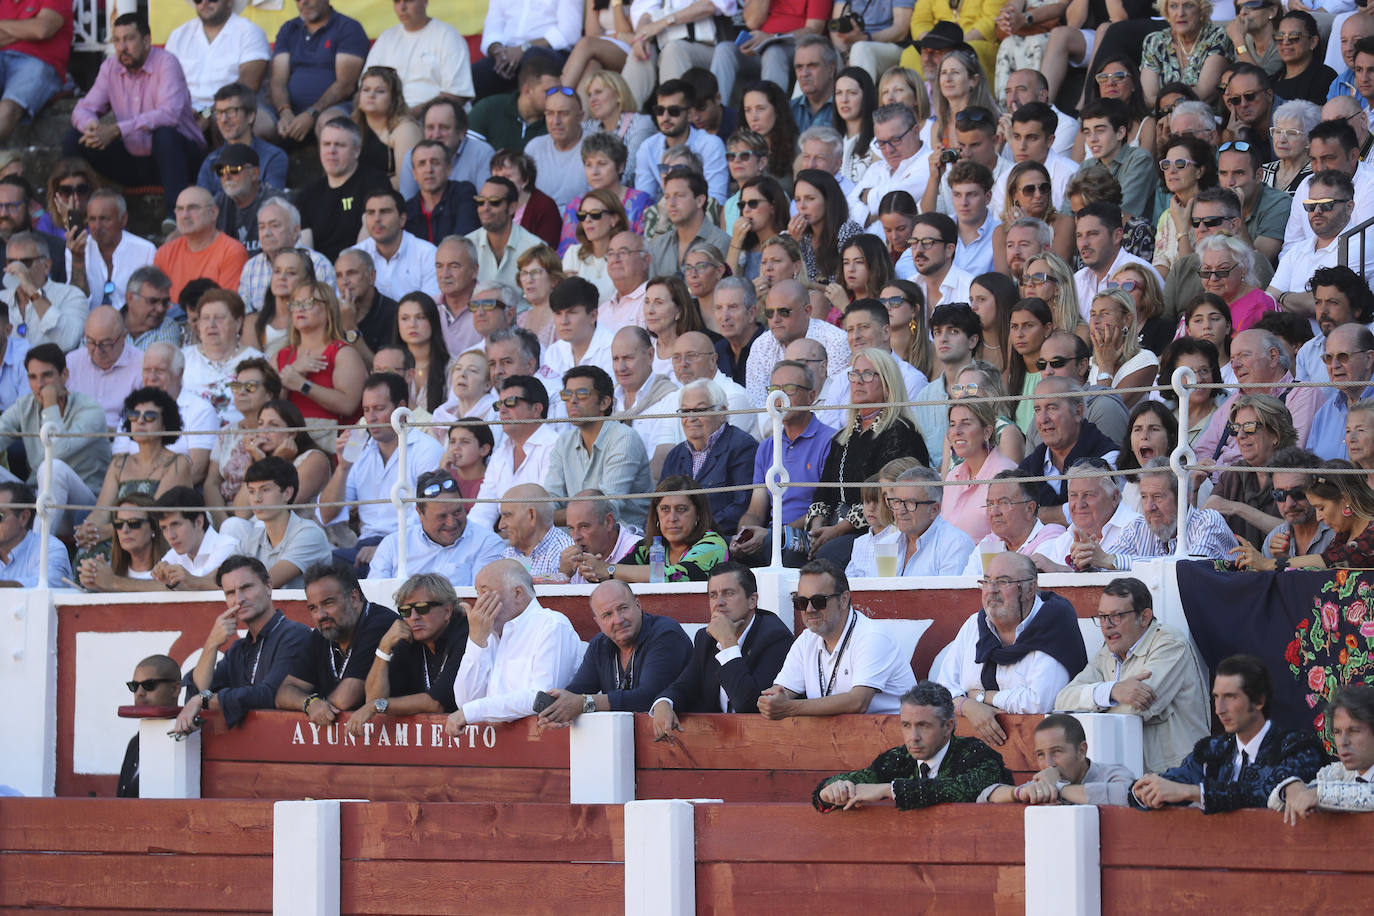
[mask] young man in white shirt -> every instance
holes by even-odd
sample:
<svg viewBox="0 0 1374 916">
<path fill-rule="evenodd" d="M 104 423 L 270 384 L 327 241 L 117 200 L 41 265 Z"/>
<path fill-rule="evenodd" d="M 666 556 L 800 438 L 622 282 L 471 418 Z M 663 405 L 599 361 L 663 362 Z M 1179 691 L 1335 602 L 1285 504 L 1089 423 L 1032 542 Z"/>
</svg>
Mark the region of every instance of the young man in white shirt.
<svg viewBox="0 0 1374 916">
<path fill-rule="evenodd" d="M 388 187 L 367 191 L 364 201 L 364 226 L 369 236 L 356 245 L 372 257 L 375 274 L 374 286 L 383 295 L 396 301 L 413 290 L 421 290 L 438 302 L 443 298 L 436 277 L 436 246 L 414 234 L 404 231 L 406 220 L 405 199 L 396 191 Z"/>
<path fill-rule="evenodd" d="M 1093 298 L 1110 277 L 1129 264 L 1148 270 L 1163 284 L 1157 270 L 1148 262 L 1122 248 L 1123 231 L 1122 208 L 1106 201 L 1095 201 L 1081 208 L 1076 215 L 1076 240 L 1079 254 L 1085 266 L 1074 273 L 1074 282 L 1078 297 L 1080 312 L 1086 322 Z"/>
<path fill-rule="evenodd" d="M 922 288 L 927 316 L 931 315 L 936 307 L 943 304 L 968 301 L 970 284 L 975 276 L 955 265 L 954 258 L 958 243 L 958 227 L 954 220 L 942 213 L 926 212 L 917 216 L 912 231 L 909 249 L 898 260 L 895 270 L 899 278 L 910 280 Z"/>
<path fill-rule="evenodd" d="M 157 522 L 170 549 L 154 567 L 149 587 L 156 590 L 158 583 L 167 588 L 189 591 L 218 589 L 215 577 L 220 564 L 239 550 L 239 541 L 220 533 L 210 526 L 207 514 L 200 507 L 204 502 L 203 496 L 192 487 L 180 486 L 169 490 L 156 500 Z"/>
</svg>

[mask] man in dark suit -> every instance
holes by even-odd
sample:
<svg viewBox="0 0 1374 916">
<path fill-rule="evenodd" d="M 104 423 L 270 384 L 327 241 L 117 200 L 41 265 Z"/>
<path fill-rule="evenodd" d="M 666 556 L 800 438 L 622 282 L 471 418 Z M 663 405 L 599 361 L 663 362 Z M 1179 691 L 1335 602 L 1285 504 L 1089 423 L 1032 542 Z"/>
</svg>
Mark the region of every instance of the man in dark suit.
<svg viewBox="0 0 1374 916">
<path fill-rule="evenodd" d="M 871 805 L 894 803 L 900 811 L 942 804 L 974 802 L 988 785 L 1011 783 L 1011 776 L 999 754 L 975 737 L 954 737 L 955 719 L 952 696 L 945 687 L 932 681 L 922 681 L 901 697 L 900 722 L 905 744 L 883 752 L 865 769 L 839 774 L 822 781 L 813 792 L 812 804 L 822 813 Z"/>
<path fill-rule="evenodd" d="M 1033 476 L 1063 474 L 1079 460 L 1086 458 L 1101 458 L 1114 469 L 1120 448 L 1084 418 L 1083 386 L 1071 378 L 1053 377 L 1044 379 L 1035 386 L 1035 395 L 1061 394 L 1056 398 L 1045 398 L 1034 402 L 1034 422 L 1042 443 L 1027 455 L 1018 468 Z M 1038 498 L 1039 516 L 1044 524 L 1062 523 L 1064 519 L 1063 506 L 1067 499 L 1067 490 L 1063 481 L 1041 482 Z"/>
<path fill-rule="evenodd" d="M 676 475 L 692 477 L 702 488 L 708 488 L 752 483 L 757 441 L 738 427 L 729 423 L 726 415 L 712 412 L 726 409 L 729 401 L 720 386 L 710 379 L 698 379 L 684 385 L 680 395 L 680 412 L 685 440 L 672 448 L 665 457 L 660 479 Z M 742 489 L 737 491 L 710 493 L 708 497 L 717 532 L 728 539 L 736 533 L 740 519 L 749 503 L 752 490 Z"/>
<path fill-rule="evenodd" d="M 1158 808 L 1174 805 L 1196 804 L 1206 813 L 1265 807 L 1273 787 L 1290 777 L 1310 781 L 1326 760 L 1325 749 L 1312 731 L 1283 731 L 1267 718 L 1273 691 L 1272 677 L 1262 661 L 1250 655 L 1234 655 L 1219 662 L 1212 692 L 1216 715 L 1227 733 L 1201 739 L 1179 765 L 1160 774 L 1147 774 L 1133 784 L 1128 801 L 1136 808 Z"/>
<path fill-rule="evenodd" d="M 711 608 L 711 622 L 696 633 L 691 661 L 677 678 L 651 705 L 656 740 L 666 740 L 674 730 L 681 730 L 678 713 L 757 713 L 759 694 L 774 682 L 794 638 L 788 627 L 772 612 L 758 609 L 757 580 L 752 570 L 735 560 L 715 567 L 708 581 L 708 597 Z"/>
</svg>

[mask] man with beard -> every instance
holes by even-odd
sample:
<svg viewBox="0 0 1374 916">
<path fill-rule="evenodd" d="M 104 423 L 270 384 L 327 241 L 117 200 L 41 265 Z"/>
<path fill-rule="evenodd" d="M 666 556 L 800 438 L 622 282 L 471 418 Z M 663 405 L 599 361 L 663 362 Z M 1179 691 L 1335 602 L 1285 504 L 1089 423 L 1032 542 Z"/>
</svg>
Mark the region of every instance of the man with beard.
<svg viewBox="0 0 1374 916">
<path fill-rule="evenodd" d="M 719 137 L 691 126 L 689 116 L 696 95 L 691 85 L 681 80 L 667 80 L 657 87 L 653 111 L 658 132 L 643 141 L 636 156 L 635 187 L 657 200 L 662 194 L 658 167 L 666 148 L 684 144 L 701 158 L 703 177 L 707 179 L 709 196 L 722 206 L 728 195 L 728 175 L 724 144 Z"/>
<path fill-rule="evenodd" d="M 1317 468 L 1322 460 L 1306 449 L 1292 447 L 1276 451 L 1269 462 L 1272 467 L 1286 469 L 1272 472 L 1271 481 L 1276 506 L 1284 520 L 1268 534 L 1261 547 L 1262 555 L 1273 558 L 1302 556 L 1322 553 L 1335 537 L 1332 529 L 1318 518 L 1314 508 L 1307 499 L 1306 488 L 1312 481 L 1312 475 L 1303 469 Z"/>
<path fill-rule="evenodd" d="M 33 232 L 43 243 L 45 253 L 51 258 L 53 279 L 63 282 L 67 280 L 66 254 L 62 249 L 62 239 L 47 232 L 36 231 L 32 224 L 30 205 L 35 196 L 29 182 L 19 175 L 10 175 L 0 178 L 0 240 L 8 241 L 13 235 L 24 232 Z"/>
<path fill-rule="evenodd" d="M 1103 569 L 1130 570 L 1134 560 L 1173 555 L 1178 533 L 1178 501 L 1177 480 L 1166 457 L 1153 458 L 1145 464 L 1138 483 L 1143 516 L 1126 527 L 1110 555 L 1099 547 L 1094 549 L 1091 562 L 1093 567 Z M 1186 519 L 1189 556 L 1214 559 L 1225 559 L 1237 545 L 1236 539 L 1221 514 L 1211 509 L 1190 508 Z"/>
</svg>

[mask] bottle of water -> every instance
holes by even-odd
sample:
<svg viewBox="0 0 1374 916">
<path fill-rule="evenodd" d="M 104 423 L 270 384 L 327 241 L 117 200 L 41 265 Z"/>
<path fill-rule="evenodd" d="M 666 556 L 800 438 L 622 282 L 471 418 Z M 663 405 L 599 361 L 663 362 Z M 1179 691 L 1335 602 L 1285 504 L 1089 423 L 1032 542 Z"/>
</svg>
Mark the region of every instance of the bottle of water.
<svg viewBox="0 0 1374 916">
<path fill-rule="evenodd" d="M 661 537 L 655 537 L 649 551 L 650 583 L 663 583 L 666 579 L 665 569 L 666 565 L 666 552 Z"/>
</svg>

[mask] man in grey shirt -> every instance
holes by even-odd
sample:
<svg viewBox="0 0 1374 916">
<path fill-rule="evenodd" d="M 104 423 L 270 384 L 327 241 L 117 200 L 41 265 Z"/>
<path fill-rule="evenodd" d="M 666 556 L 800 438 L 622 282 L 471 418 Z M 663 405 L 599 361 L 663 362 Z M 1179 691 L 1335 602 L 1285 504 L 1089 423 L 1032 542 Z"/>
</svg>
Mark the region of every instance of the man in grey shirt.
<svg viewBox="0 0 1374 916">
<path fill-rule="evenodd" d="M 555 87 L 548 90 L 543 113 L 548 134 L 533 139 L 526 146 L 525 151 L 533 160 L 536 166 L 536 187 L 555 201 L 561 213 L 573 199 L 587 191 L 588 184 L 582 162 L 581 149 L 584 135 L 582 127 L 583 111 L 580 97 L 569 87 Z"/>
<path fill-rule="evenodd" d="M 324 531 L 317 523 L 301 516 L 289 508 L 299 490 L 299 476 L 292 463 L 272 454 L 252 464 L 245 471 L 244 484 L 256 522 L 248 533 L 239 537 L 241 552 L 262 562 L 269 573 L 272 588 L 304 588 L 304 571 L 314 564 L 328 562 L 332 555 L 332 548 Z"/>
<path fill-rule="evenodd" d="M 1042 768 L 1031 780 L 1019 786 L 991 785 L 978 796 L 978 802 L 1034 804 L 1081 804 L 1126 806 L 1129 790 L 1135 778 L 1124 765 L 1094 762 L 1087 757 L 1088 746 L 1082 725 L 1071 715 L 1055 713 L 1045 717 L 1035 728 L 1034 743 L 1036 762 Z"/>
</svg>

